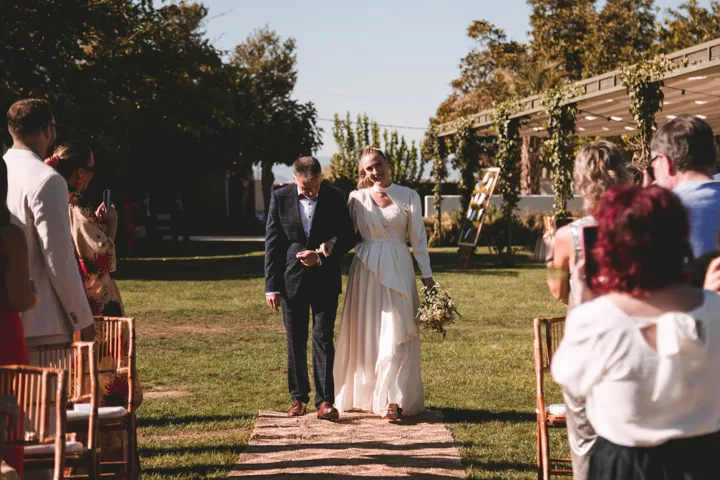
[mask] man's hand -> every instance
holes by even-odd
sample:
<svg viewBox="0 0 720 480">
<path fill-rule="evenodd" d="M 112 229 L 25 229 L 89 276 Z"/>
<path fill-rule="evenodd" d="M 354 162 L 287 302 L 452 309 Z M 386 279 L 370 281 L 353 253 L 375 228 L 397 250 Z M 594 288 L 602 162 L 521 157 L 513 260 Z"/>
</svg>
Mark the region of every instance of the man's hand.
<svg viewBox="0 0 720 480">
<path fill-rule="evenodd" d="M 720 293 L 720 257 L 716 257 L 709 265 L 706 274 L 703 289 L 708 290 Z"/>
<path fill-rule="evenodd" d="M 278 294 L 268 294 L 270 295 L 266 295 L 266 302 L 269 307 L 277 312 L 280 308 L 281 304 L 281 296 Z"/>
<path fill-rule="evenodd" d="M 318 255 L 316 251 L 310 250 L 304 250 L 306 251 L 299 252 L 296 256 L 304 266 L 309 267 L 315 266 L 318 262 Z"/>
<path fill-rule="evenodd" d="M 320 250 L 322 254 L 326 257 L 329 257 L 331 254 L 334 246 L 334 242 L 332 240 L 327 242 L 320 245 Z"/>
</svg>

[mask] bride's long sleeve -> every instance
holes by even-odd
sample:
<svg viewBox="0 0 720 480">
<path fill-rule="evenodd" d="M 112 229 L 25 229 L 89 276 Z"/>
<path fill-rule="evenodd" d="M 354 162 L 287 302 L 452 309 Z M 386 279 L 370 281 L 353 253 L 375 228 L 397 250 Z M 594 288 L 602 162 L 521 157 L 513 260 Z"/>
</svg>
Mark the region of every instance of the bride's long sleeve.
<svg viewBox="0 0 720 480">
<path fill-rule="evenodd" d="M 428 278 L 432 277 L 432 273 L 428 251 L 427 236 L 424 221 L 422 215 L 422 209 L 420 196 L 416 191 L 411 190 L 409 211 L 408 232 L 409 239 L 412 247 L 413 254 L 418 264 L 422 278 Z"/>
</svg>

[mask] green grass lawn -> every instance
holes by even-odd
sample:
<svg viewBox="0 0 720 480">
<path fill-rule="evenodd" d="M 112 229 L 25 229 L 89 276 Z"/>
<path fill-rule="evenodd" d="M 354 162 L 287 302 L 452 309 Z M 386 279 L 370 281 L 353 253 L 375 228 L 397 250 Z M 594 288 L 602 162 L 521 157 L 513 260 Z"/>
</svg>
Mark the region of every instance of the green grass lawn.
<svg viewBox="0 0 720 480">
<path fill-rule="evenodd" d="M 224 246 L 217 256 L 196 257 L 197 252 L 174 252 L 171 258 L 125 260 L 120 266 L 118 281 L 128 313 L 137 318 L 139 371 L 146 397 L 139 415 L 140 456 L 146 478 L 225 478 L 249 440 L 257 410 L 286 410 L 290 404 L 286 388 L 286 350 L 281 314 L 270 311 L 264 303 L 263 252 L 248 252 L 243 244 L 243 253 L 233 253 L 233 247 Z M 461 452 L 470 479 L 535 479 L 535 392 L 532 355 L 532 318 L 563 314 L 565 308 L 549 296 L 545 286 L 545 267 L 531 262 L 528 252 L 521 252 L 514 268 L 498 269 L 486 249 L 480 249 L 467 270 L 456 268 L 456 248 L 434 249 L 430 251 L 436 279 L 456 297 L 463 317 L 451 327 L 445 340 L 430 332 L 423 335 L 422 359 L 427 408 L 442 410 Z M 207 246 L 203 246 L 202 254 L 215 253 Z M 561 431 L 554 436 L 562 442 Z"/>
</svg>

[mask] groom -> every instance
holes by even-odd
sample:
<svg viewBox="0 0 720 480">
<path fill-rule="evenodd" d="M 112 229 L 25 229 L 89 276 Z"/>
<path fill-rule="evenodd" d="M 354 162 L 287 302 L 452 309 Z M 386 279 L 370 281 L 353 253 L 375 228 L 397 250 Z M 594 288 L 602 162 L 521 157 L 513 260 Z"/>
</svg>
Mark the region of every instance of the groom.
<svg viewBox="0 0 720 480">
<path fill-rule="evenodd" d="M 320 163 L 314 157 L 300 157 L 293 165 L 294 183 L 277 189 L 272 193 L 266 227 L 265 253 L 266 303 L 276 311 L 282 306 L 288 349 L 288 383 L 292 403 L 288 416 L 300 416 L 305 414 L 310 392 L 307 364 L 307 348 L 310 308 L 313 314 L 312 335 L 312 358 L 317 418 L 333 420 L 339 417 L 334 401 L 333 365 L 334 359 L 333 334 L 339 295 L 342 289 L 340 264 L 343 257 L 355 244 L 354 228 L 343 192 L 323 183 Z"/>
</svg>

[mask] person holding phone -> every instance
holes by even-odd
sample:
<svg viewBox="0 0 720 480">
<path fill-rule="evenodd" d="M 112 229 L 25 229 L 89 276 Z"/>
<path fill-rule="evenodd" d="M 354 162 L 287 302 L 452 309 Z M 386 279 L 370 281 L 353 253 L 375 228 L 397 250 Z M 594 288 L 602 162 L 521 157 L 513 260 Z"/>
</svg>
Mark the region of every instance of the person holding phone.
<svg viewBox="0 0 720 480">
<path fill-rule="evenodd" d="M 93 315 L 121 317 L 125 314 L 120 294 L 115 282 L 110 275 L 116 268 L 116 258 L 115 241 L 118 224 L 118 215 L 113 205 L 108 203 L 109 191 L 105 191 L 105 201 L 96 209 L 82 196 L 93 178 L 96 169 L 93 151 L 83 143 L 75 141 L 62 144 L 56 148 L 53 155 L 44 162 L 53 167 L 64 177 L 68 184 L 68 198 L 71 232 L 78 264 L 84 284 L 87 298 Z"/>
<path fill-rule="evenodd" d="M 597 272 L 588 281 L 597 298 L 576 307 L 568 315 L 563 339 L 553 357 L 551 374 L 567 394 L 584 402 L 588 419 L 598 436 L 589 455 L 588 480 L 673 479 L 695 480 L 720 478 L 720 464 L 716 453 L 720 448 L 720 383 L 716 380 L 720 365 L 720 295 L 687 283 L 686 261 L 692 257 L 691 226 L 688 213 L 677 195 L 661 187 L 617 186 L 608 192 L 593 213 L 598 225 L 596 245 L 589 253 L 597 262 Z"/>
<path fill-rule="evenodd" d="M 621 153 L 613 143 L 602 140 L 585 146 L 576 157 L 574 168 L 575 184 L 584 202 L 584 210 L 589 213 L 600 200 L 607 189 L 615 185 L 631 183 L 633 178 Z M 595 221 L 591 214 L 558 229 L 555 236 L 553 255 L 548 264 L 550 271 L 548 279 L 548 287 L 552 295 L 567 304 L 570 310 L 579 303 L 578 288 L 574 288 L 577 281 L 571 274 L 576 268 L 582 258 L 582 231 L 584 227 L 594 225 Z"/>
<path fill-rule="evenodd" d="M 547 283 L 551 294 L 568 305 L 568 312 L 587 299 L 588 290 L 584 284 L 583 230 L 596 224 L 595 218 L 590 214 L 556 230 L 553 257 L 548 264 L 549 274 Z M 632 183 L 632 177 L 620 152 L 612 143 L 605 141 L 597 141 L 584 147 L 576 157 L 574 171 L 576 186 L 584 201 L 585 210 L 589 212 L 599 203 L 606 190 L 615 185 Z M 583 399 L 576 399 L 564 392 L 564 399 L 566 407 L 567 428 L 573 469 L 573 475 L 576 480 L 583 480 L 587 478 L 588 466 L 588 454 L 595 441 L 596 435 L 585 414 L 585 405 Z"/>
</svg>

